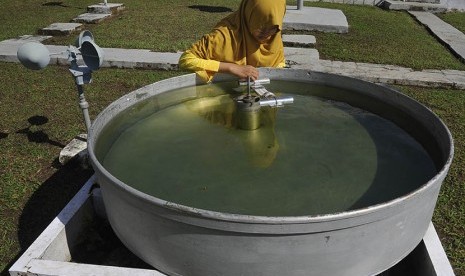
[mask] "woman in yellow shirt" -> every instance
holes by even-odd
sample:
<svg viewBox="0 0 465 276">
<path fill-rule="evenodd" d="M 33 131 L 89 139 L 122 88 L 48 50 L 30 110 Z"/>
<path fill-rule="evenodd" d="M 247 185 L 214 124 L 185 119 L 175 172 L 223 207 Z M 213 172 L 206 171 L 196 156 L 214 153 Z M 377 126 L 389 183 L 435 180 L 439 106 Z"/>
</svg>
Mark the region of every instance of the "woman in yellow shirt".
<svg viewBox="0 0 465 276">
<path fill-rule="evenodd" d="M 286 5 L 285 0 L 242 0 L 239 9 L 219 22 L 210 33 L 205 35 L 181 55 L 179 62 L 180 68 L 196 72 L 198 76 L 206 82 L 210 82 L 215 74 L 219 72 L 232 74 L 240 78 L 250 77 L 254 80 L 258 79 L 259 73 L 256 67 L 284 67 L 285 63 L 283 43 L 280 32 L 282 28 Z M 267 168 L 273 163 L 279 148 L 278 142 L 274 133 L 274 125 L 276 110 L 270 108 L 261 109 L 262 126 L 257 130 L 243 132 L 243 141 L 250 164 L 255 167 Z M 234 114 L 235 106 L 229 95 L 223 95 L 204 97 L 199 95 L 198 99 L 186 103 L 187 108 L 213 123 L 223 125 L 228 128 L 234 127 Z M 197 89 L 207 89 L 203 93 L 213 93 L 210 88 L 201 86 Z"/>
<path fill-rule="evenodd" d="M 242 0 L 239 9 L 220 21 L 210 33 L 205 35 L 190 48 L 183 53 L 179 61 L 180 68 L 196 72 L 199 77 L 207 82 L 211 81 L 215 73 L 219 72 L 232 74 L 242 78 L 251 77 L 254 81 L 260 76 L 256 67 L 285 67 L 283 43 L 280 32 L 282 28 L 286 5 L 285 0 Z"/>
</svg>

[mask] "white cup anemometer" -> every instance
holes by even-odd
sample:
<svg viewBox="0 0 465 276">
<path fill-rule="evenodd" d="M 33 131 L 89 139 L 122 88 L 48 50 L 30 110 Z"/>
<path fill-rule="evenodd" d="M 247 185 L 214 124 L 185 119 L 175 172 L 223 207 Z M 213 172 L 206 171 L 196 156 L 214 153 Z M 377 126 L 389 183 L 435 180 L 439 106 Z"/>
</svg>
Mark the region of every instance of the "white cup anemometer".
<svg viewBox="0 0 465 276">
<path fill-rule="evenodd" d="M 89 31 L 86 30 L 81 32 L 77 38 L 74 46 L 70 45 L 66 51 L 59 53 L 50 53 L 46 46 L 38 42 L 29 42 L 20 46 L 17 52 L 17 56 L 22 65 L 29 69 L 38 70 L 45 68 L 50 62 L 50 57 L 54 55 L 60 55 L 67 53 L 70 64 L 70 68 L 69 70 L 75 79 L 78 91 L 79 99 L 79 104 L 83 113 L 87 131 L 89 131 L 91 124 L 90 118 L 88 112 L 88 104 L 84 96 L 83 85 L 92 82 L 91 73 L 99 69 L 103 62 L 103 51 L 94 41 L 93 34 Z M 78 56 L 81 55 L 84 65 L 78 65 Z"/>
</svg>

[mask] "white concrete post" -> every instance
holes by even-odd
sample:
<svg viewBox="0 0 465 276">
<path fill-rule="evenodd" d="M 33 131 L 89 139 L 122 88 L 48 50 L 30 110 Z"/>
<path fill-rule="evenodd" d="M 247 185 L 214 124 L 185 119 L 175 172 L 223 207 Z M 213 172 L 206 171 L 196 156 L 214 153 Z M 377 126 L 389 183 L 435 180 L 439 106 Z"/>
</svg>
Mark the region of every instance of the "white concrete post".
<svg viewBox="0 0 465 276">
<path fill-rule="evenodd" d="M 297 0 L 297 10 L 301 10 L 303 7 L 303 0 Z"/>
</svg>

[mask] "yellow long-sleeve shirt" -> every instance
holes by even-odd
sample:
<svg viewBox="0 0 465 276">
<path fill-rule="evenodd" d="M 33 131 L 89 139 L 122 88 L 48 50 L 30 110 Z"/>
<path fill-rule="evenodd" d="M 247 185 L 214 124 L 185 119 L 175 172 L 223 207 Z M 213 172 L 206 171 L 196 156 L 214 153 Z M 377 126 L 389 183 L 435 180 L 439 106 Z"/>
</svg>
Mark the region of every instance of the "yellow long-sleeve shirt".
<svg viewBox="0 0 465 276">
<path fill-rule="evenodd" d="M 219 71 L 220 66 L 220 62 L 234 63 L 240 65 L 250 65 L 256 67 L 284 67 L 285 65 L 283 44 L 280 32 L 273 36 L 272 39 L 265 44 L 261 44 L 252 34 L 252 32 L 263 27 L 277 26 L 278 30 L 282 30 L 282 24 L 287 2 L 283 0 L 248 0 L 242 1 L 238 10 L 219 22 L 212 32 L 204 36 L 189 49 L 182 54 L 179 61 L 179 65 L 181 69 L 193 71 L 197 73 L 200 78 L 207 82 L 211 81 L 213 75 Z"/>
</svg>

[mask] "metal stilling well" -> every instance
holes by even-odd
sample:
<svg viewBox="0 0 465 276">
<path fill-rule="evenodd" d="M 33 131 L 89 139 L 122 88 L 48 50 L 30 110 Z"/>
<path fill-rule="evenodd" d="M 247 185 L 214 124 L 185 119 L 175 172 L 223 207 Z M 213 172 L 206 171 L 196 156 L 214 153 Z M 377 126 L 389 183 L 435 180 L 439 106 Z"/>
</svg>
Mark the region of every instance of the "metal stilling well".
<svg viewBox="0 0 465 276">
<path fill-rule="evenodd" d="M 247 85 L 247 93 L 235 98 L 236 107 L 238 112 L 238 127 L 245 130 L 254 130 L 260 128 L 260 107 L 281 107 L 285 104 L 293 103 L 294 99 L 290 96 L 282 97 L 278 97 L 273 93 L 267 90 L 263 85 L 271 83 L 269 78 L 259 79 L 252 82 L 249 76 L 247 81 L 239 81 L 239 85 L 243 86 Z M 254 93 L 252 95 L 252 89 Z"/>
</svg>

